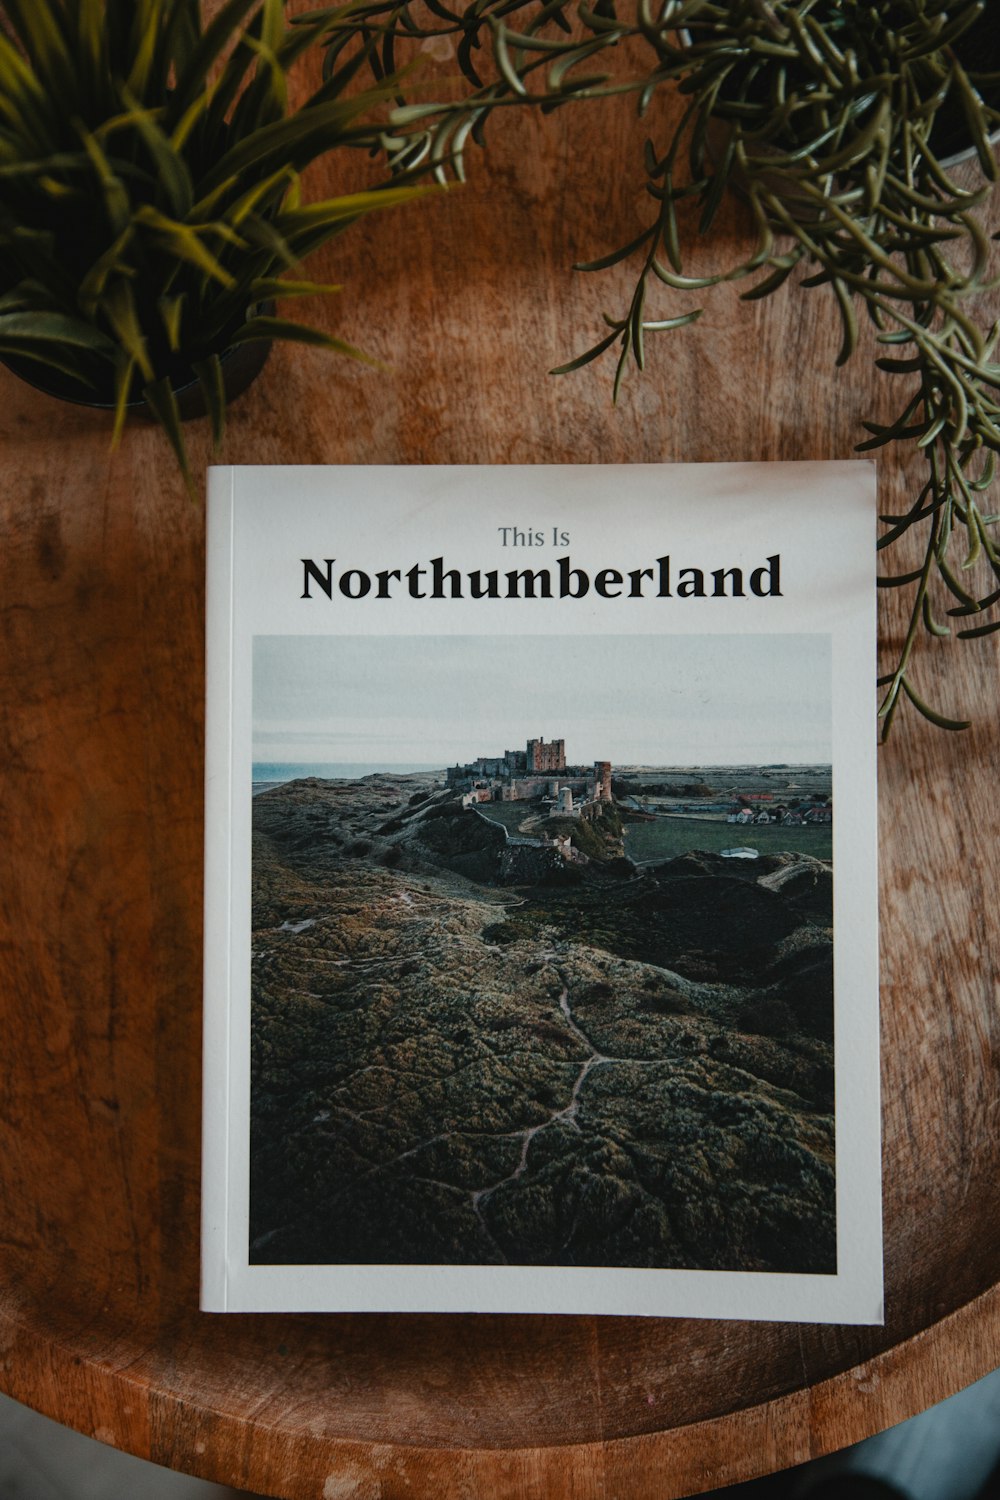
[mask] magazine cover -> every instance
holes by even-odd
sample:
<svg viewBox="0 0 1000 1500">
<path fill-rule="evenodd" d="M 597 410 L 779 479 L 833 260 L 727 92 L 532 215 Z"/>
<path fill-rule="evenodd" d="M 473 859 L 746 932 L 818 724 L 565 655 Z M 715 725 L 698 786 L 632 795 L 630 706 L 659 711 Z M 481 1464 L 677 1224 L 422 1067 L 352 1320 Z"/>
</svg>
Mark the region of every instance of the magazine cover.
<svg viewBox="0 0 1000 1500">
<path fill-rule="evenodd" d="M 881 1321 L 874 681 L 875 470 L 866 462 L 647 466 L 219 468 L 209 472 L 209 528 L 203 1308 L 220 1311 L 415 1310 L 669 1315 L 867 1323 Z"/>
</svg>

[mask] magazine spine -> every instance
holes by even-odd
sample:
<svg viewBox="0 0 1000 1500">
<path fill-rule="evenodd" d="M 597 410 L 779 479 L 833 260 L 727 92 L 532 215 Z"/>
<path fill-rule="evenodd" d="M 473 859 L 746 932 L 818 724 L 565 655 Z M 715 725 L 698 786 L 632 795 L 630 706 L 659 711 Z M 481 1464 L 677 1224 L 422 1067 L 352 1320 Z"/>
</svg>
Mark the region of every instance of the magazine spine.
<svg viewBox="0 0 1000 1500">
<path fill-rule="evenodd" d="M 203 1031 L 202 1231 L 201 1310 L 225 1312 L 228 1308 L 228 1227 L 230 1216 L 229 1162 L 232 887 L 232 728 L 235 471 L 231 468 L 214 467 L 208 473 L 206 539 L 206 681 L 205 848 Z"/>
</svg>

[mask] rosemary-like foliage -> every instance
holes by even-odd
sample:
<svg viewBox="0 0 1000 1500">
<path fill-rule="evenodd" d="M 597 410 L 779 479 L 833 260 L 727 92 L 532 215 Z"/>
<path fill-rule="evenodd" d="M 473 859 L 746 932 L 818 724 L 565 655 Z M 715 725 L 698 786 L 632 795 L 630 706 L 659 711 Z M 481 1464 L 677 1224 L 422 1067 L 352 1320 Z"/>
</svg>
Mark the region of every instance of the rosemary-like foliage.
<svg viewBox="0 0 1000 1500">
<path fill-rule="evenodd" d="M 976 637 L 1000 628 L 1000 556 L 986 499 L 1000 449 L 1000 367 L 995 358 L 999 328 L 978 318 L 976 298 L 996 285 L 991 242 L 978 216 L 998 175 L 989 137 L 1000 123 L 1000 74 L 969 63 L 998 48 L 982 0 L 601 0 L 571 7 L 559 0 L 477 0 L 460 12 L 437 0 L 392 5 L 375 0 L 332 15 L 333 57 L 341 58 L 363 35 L 379 70 L 391 70 L 406 39 L 454 33 L 468 89 L 450 104 L 401 105 L 386 143 L 397 164 L 430 163 L 439 174 L 462 170 L 462 149 L 497 109 L 530 105 L 546 109 L 615 92 L 632 92 L 643 113 L 656 90 L 672 86 L 684 97 L 684 110 L 664 143 L 646 142 L 645 159 L 652 208 L 646 229 L 627 245 L 578 269 L 597 271 L 633 258 L 638 266 L 634 295 L 594 344 L 553 373 L 569 373 L 608 351 L 616 351 L 615 396 L 628 365 L 643 366 L 646 334 L 693 322 L 698 307 L 651 320 L 646 310 L 655 286 L 689 298 L 722 281 L 748 281 L 745 298 L 764 298 L 794 276 L 800 288 L 824 287 L 834 299 L 844 328 L 838 365 L 855 352 L 861 316 L 873 323 L 879 365 L 903 387 L 895 421 L 865 424 L 870 435 L 861 452 L 904 439 L 920 447 L 927 476 L 905 513 L 886 517 L 880 548 L 890 548 L 915 525 L 926 529 L 923 562 L 917 570 L 880 579 L 880 584 L 914 589 L 909 627 L 895 669 L 881 680 L 883 738 L 904 699 L 941 727 L 965 727 L 924 702 L 911 679 L 911 659 L 921 626 L 935 636 L 952 633 L 932 612 L 929 586 L 935 572 L 950 592 L 958 636 Z M 750 204 L 757 235 L 752 254 L 716 276 L 685 276 L 677 208 L 692 199 L 700 206 L 700 230 L 709 233 L 724 192 L 736 187 Z M 965 188 L 942 160 L 954 141 L 969 143 L 979 158 L 979 182 Z M 637 76 L 615 67 L 614 48 L 627 38 L 646 46 L 649 68 Z"/>
<path fill-rule="evenodd" d="M 258 311 L 269 299 L 338 291 L 335 287 L 288 279 L 303 257 L 365 213 L 400 203 L 421 190 L 396 180 L 369 191 L 311 203 L 302 201 L 299 173 L 320 154 L 338 146 L 371 147 L 379 140 L 372 107 L 390 96 L 389 82 L 344 96 L 346 86 L 365 60 L 363 48 L 296 109 L 288 105 L 288 70 L 325 33 L 323 23 L 286 27 L 281 0 L 228 0 L 206 25 L 198 0 L 0 0 L 0 353 L 60 371 L 77 391 L 115 404 L 114 437 L 118 439 L 129 402 L 141 398 L 163 424 L 191 486 L 174 389 L 177 382 L 197 377 L 219 441 L 225 406 L 220 358 L 231 346 L 261 337 L 298 340 L 357 356 L 358 350 L 325 333 Z"/>
</svg>

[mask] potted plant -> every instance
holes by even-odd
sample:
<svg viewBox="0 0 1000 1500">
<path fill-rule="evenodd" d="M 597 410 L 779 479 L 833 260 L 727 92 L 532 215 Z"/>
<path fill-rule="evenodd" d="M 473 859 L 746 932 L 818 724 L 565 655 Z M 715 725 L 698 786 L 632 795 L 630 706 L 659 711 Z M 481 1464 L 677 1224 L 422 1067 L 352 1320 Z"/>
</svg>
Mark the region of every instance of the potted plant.
<svg viewBox="0 0 1000 1500">
<path fill-rule="evenodd" d="M 915 525 L 926 531 L 922 566 L 879 582 L 914 589 L 909 629 L 896 667 L 881 681 L 883 734 L 904 699 L 944 728 L 964 727 L 926 704 L 911 681 L 910 662 L 919 630 L 947 636 L 951 628 L 933 614 L 928 585 L 935 571 L 950 591 L 958 635 L 972 638 L 1000 628 L 1000 558 L 986 501 L 1000 447 L 1000 367 L 994 356 L 998 330 L 978 315 L 976 297 L 993 283 L 991 242 L 979 215 L 998 175 L 989 137 L 1000 124 L 995 98 L 1000 76 L 981 60 L 1000 56 L 983 0 L 728 0 L 637 0 L 633 6 L 606 0 L 576 10 L 550 0 L 489 0 L 461 11 L 374 2 L 331 13 L 331 55 L 341 67 L 363 27 L 379 69 L 389 68 L 407 39 L 451 32 L 468 86 L 456 100 L 400 106 L 387 147 L 399 167 L 428 162 L 441 176 L 461 170 L 466 139 L 483 140 L 486 123 L 498 111 L 529 106 L 547 110 L 620 91 L 634 95 L 643 114 L 657 90 L 675 88 L 684 100 L 663 141 L 644 145 L 651 211 L 647 228 L 628 244 L 578 269 L 599 270 L 632 258 L 638 263 L 634 293 L 593 345 L 554 372 L 567 374 L 608 351 L 616 352 L 615 396 L 628 365 L 643 368 L 646 334 L 693 323 L 700 309 L 685 307 L 650 320 L 651 293 L 660 286 L 687 299 L 721 281 L 747 281 L 746 298 L 766 297 L 788 281 L 832 294 L 844 327 L 838 365 L 851 359 L 864 317 L 874 325 L 878 365 L 902 387 L 895 421 L 869 424 L 862 452 L 900 439 L 919 445 L 927 477 L 904 515 L 888 516 L 880 547 L 889 548 Z M 708 233 L 726 189 L 737 188 L 750 205 L 757 236 L 751 255 L 714 276 L 685 275 L 680 208 L 696 201 L 701 233 Z M 968 186 L 946 160 L 960 142 L 976 160 L 977 180 Z M 625 41 L 649 59 L 644 71 L 615 63 Z"/>
<path fill-rule="evenodd" d="M 129 410 L 142 405 L 162 423 L 191 485 L 180 422 L 200 402 L 220 437 L 227 398 L 258 369 L 268 340 L 293 338 L 356 356 L 358 350 L 327 334 L 274 315 L 273 299 L 339 290 L 290 277 L 305 256 L 364 214 L 401 203 L 422 190 L 397 177 L 362 192 L 311 203 L 303 198 L 299 177 L 308 164 L 333 147 L 370 148 L 379 140 L 374 108 L 389 96 L 391 80 L 344 93 L 363 60 L 363 50 L 295 107 L 289 103 L 289 71 L 324 35 L 323 22 L 289 28 L 279 0 L 229 0 L 205 23 L 198 0 L 0 0 L 0 354 L 21 374 L 68 398 L 111 408 L 115 441 Z"/>
</svg>

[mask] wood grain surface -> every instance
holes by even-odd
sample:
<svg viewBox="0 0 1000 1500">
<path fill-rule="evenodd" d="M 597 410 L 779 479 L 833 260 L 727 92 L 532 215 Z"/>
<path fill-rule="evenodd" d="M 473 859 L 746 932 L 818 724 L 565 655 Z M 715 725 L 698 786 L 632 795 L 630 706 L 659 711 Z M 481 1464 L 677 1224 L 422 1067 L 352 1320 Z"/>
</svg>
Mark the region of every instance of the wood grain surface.
<svg viewBox="0 0 1000 1500">
<path fill-rule="evenodd" d="M 0 1383 L 10 1394 L 87 1433 L 170 1466 L 294 1500 L 400 1500 L 404 1496 L 667 1500 L 801 1461 L 907 1417 L 1000 1364 L 997 922 L 997 657 L 993 641 L 928 646 L 918 681 L 944 710 L 974 709 L 975 729 L 950 736 L 904 714 L 879 762 L 887 1323 L 879 1329 L 625 1319 L 425 1316 L 205 1316 L 198 1313 L 203 723 L 204 515 L 185 494 L 161 434 L 138 424 L 111 455 L 103 417 L 54 403 L 0 370 L 2 729 L 0 980 L 6 1055 L 0 1081 Z M 628 275 L 574 276 L 570 265 L 630 238 L 641 224 L 641 138 L 627 104 L 612 104 L 553 117 L 509 119 L 466 187 L 358 226 L 312 263 L 317 277 L 345 283 L 337 302 L 301 309 L 386 361 L 384 373 L 299 348 L 276 348 L 260 381 L 234 405 L 221 461 L 245 463 L 652 462 L 850 457 L 862 417 L 891 405 L 864 349 L 836 376 L 837 319 L 823 293 L 788 287 L 765 303 L 741 304 L 730 287 L 710 294 L 701 324 L 651 341 L 647 375 L 631 379 L 613 410 L 606 364 L 560 379 L 545 373 L 596 337 L 602 309 L 619 310 Z M 748 230 L 740 205 L 730 204 L 711 248 L 692 247 L 693 261 L 736 254 Z M 913 481 L 898 454 L 881 463 L 883 505 L 889 509 Z M 327 161 L 314 186 L 334 191 L 359 180 L 361 164 Z M 901 598 L 884 597 L 885 651 L 901 636 Z M 203 423 L 189 435 L 200 468 L 211 458 Z"/>
</svg>

